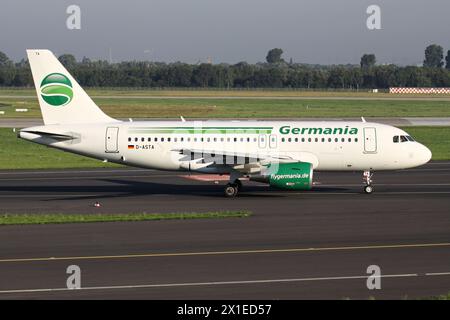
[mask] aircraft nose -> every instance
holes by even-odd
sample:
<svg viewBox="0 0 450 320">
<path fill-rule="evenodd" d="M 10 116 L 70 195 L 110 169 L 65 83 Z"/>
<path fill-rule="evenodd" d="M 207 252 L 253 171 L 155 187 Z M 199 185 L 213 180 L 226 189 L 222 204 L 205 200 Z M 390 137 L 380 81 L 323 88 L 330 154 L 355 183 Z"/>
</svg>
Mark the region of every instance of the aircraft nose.
<svg viewBox="0 0 450 320">
<path fill-rule="evenodd" d="M 422 145 L 421 144 L 420 159 L 421 165 L 424 164 L 428 163 L 431 160 L 432 156 L 432 152 L 426 146 Z"/>
</svg>

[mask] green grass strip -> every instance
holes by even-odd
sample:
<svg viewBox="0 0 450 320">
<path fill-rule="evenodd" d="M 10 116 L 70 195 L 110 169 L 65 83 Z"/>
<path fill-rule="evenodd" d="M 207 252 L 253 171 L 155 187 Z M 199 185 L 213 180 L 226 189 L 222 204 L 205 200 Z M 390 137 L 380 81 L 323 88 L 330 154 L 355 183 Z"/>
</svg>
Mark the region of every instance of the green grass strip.
<svg viewBox="0 0 450 320">
<path fill-rule="evenodd" d="M 450 300 L 450 293 L 446 294 L 440 295 L 437 296 L 433 296 L 428 298 L 422 299 L 425 300 Z"/>
<path fill-rule="evenodd" d="M 0 225 L 20 225 L 43 224 L 85 223 L 104 222 L 125 222 L 142 221 L 165 220 L 177 220 L 200 219 L 233 218 L 238 218 L 249 217 L 252 212 L 243 210 L 241 211 L 221 211 L 198 213 L 139 213 L 117 214 L 65 214 L 61 213 L 49 214 L 0 214 Z"/>
</svg>

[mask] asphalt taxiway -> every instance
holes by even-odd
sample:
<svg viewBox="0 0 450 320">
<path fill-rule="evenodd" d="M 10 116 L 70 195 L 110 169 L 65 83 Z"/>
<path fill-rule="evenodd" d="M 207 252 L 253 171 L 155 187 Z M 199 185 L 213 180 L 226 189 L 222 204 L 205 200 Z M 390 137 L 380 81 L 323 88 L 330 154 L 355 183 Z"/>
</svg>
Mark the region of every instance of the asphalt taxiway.
<svg viewBox="0 0 450 320">
<path fill-rule="evenodd" d="M 166 212 L 199 212 L 221 210 L 250 210 L 254 215 L 244 218 L 52 225 L 14 226 L 0 226 L 0 299 L 29 298 L 62 298 L 215 299 L 298 299 L 321 298 L 341 299 L 392 298 L 416 298 L 450 292 L 450 162 L 434 162 L 420 168 L 391 172 L 376 172 L 374 178 L 376 192 L 371 195 L 362 194 L 362 173 L 317 173 L 314 190 L 306 192 L 289 192 L 272 189 L 260 184 L 248 183 L 238 198 L 228 200 L 222 196 L 223 184 L 195 180 L 187 174 L 136 169 L 0 171 L 0 208 L 2 213 L 49 213 L 62 212 L 85 213 Z M 81 290 L 68 290 L 66 286 L 68 265 L 78 265 L 81 269 Z M 368 268 L 371 264 L 381 267 L 381 290 L 369 290 L 366 285 Z M 92 205 L 97 200 L 102 205 L 98 208 Z"/>
</svg>

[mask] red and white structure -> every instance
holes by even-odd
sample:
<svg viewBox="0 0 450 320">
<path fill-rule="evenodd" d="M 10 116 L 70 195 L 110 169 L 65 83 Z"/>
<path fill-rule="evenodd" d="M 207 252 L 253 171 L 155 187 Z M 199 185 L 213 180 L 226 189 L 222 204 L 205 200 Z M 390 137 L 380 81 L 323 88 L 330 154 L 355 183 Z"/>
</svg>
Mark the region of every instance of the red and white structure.
<svg viewBox="0 0 450 320">
<path fill-rule="evenodd" d="M 405 87 L 392 87 L 389 89 L 389 93 L 394 94 L 450 94 L 450 88 L 425 88 Z"/>
</svg>

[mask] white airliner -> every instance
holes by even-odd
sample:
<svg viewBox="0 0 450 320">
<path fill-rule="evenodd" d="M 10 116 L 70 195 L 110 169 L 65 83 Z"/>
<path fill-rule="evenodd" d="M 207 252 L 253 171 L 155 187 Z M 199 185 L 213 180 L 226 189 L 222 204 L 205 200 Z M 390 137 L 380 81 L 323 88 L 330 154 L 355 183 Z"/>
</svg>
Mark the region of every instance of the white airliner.
<svg viewBox="0 0 450 320">
<path fill-rule="evenodd" d="M 416 141 L 406 132 L 388 125 L 366 122 L 334 121 L 186 121 L 182 118 L 178 121 L 119 121 L 104 114 L 51 52 L 47 50 L 27 50 L 37 94 L 45 125 L 22 129 L 18 134 L 20 138 L 66 151 L 102 160 L 136 167 L 229 175 L 230 179 L 225 189 L 225 196 L 232 197 L 237 195 L 244 179 L 265 182 L 274 187 L 295 190 L 308 190 L 312 188 L 313 171 L 363 171 L 364 192 L 373 193 L 372 171 L 412 168 L 427 163 L 432 155 L 429 149 Z"/>
</svg>

